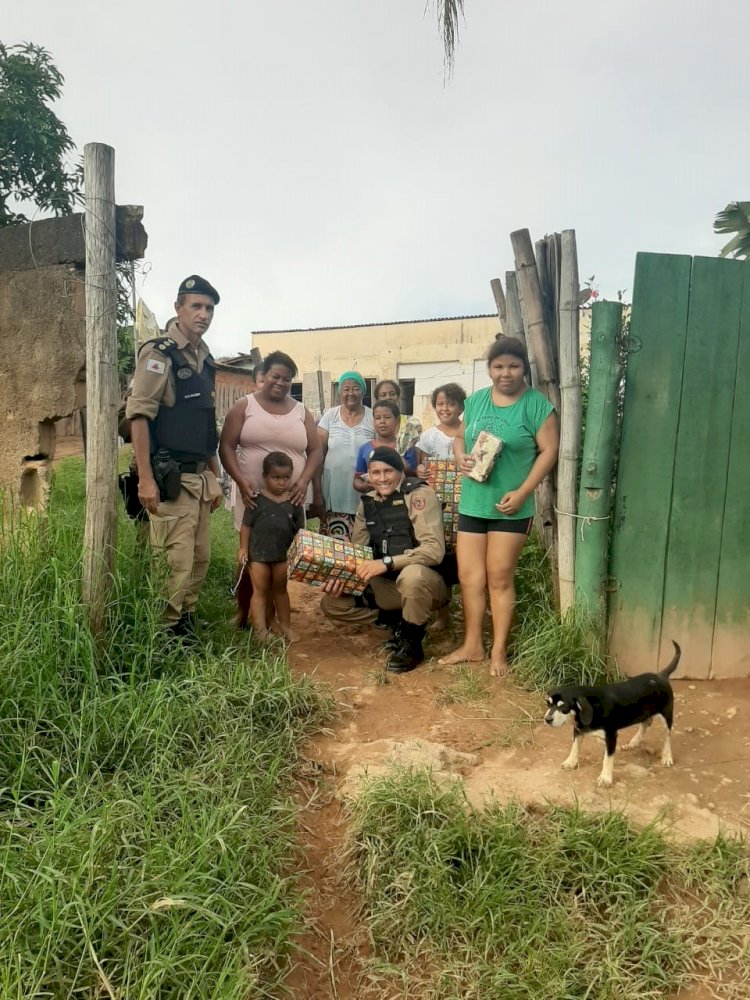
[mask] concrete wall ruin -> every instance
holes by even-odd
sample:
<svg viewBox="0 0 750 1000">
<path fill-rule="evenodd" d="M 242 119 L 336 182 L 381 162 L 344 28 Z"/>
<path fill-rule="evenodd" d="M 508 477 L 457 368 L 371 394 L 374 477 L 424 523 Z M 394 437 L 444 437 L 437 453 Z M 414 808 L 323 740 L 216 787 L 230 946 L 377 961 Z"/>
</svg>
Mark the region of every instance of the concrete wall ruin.
<svg viewBox="0 0 750 1000">
<path fill-rule="evenodd" d="M 44 507 L 48 485 L 49 466 L 55 451 L 55 422 L 85 406 L 85 363 L 86 343 L 83 215 L 76 215 L 0 230 L 0 421 L 0 490 L 18 497 L 26 506 Z M 127 260 L 143 256 L 147 240 L 140 207 L 126 206 L 117 208 L 118 259 Z"/>
<path fill-rule="evenodd" d="M 85 302 L 82 270 L 69 265 L 57 265 L 32 270 L 0 272 L 0 336 L 2 340 L 2 356 L 0 360 L 0 411 L 3 421 L 0 437 L 0 487 L 20 494 L 22 501 L 30 506 L 43 506 L 46 495 L 46 462 L 54 456 L 55 420 L 74 412 L 85 403 Z"/>
</svg>

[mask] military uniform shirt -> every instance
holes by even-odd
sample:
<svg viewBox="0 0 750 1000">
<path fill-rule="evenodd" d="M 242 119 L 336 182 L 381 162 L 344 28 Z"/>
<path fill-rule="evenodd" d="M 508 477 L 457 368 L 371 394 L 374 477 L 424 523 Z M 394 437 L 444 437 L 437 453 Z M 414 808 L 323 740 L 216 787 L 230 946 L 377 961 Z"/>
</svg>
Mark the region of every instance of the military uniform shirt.
<svg viewBox="0 0 750 1000">
<path fill-rule="evenodd" d="M 425 486 L 415 489 L 400 498 L 406 507 L 414 532 L 417 547 L 406 550 L 403 554 L 393 555 L 393 567 L 397 572 L 409 565 L 421 565 L 434 568 L 441 564 L 445 556 L 445 541 L 440 500 L 431 488 Z M 370 538 L 364 512 L 364 505 L 360 502 L 356 515 L 351 537 L 353 544 L 370 545 Z M 369 494 L 378 502 L 382 502 L 375 491 Z"/>
<path fill-rule="evenodd" d="M 173 378 L 171 374 L 172 363 L 168 354 L 160 350 L 152 343 L 147 343 L 140 351 L 133 380 L 133 390 L 127 401 L 126 410 L 126 418 L 143 417 L 151 421 L 156 418 L 160 406 L 172 407 L 176 400 Z M 198 341 L 197 349 L 193 347 L 175 323 L 171 328 L 168 336 L 182 353 L 187 364 L 197 372 L 201 374 L 204 363 L 210 352 L 202 338 Z"/>
</svg>

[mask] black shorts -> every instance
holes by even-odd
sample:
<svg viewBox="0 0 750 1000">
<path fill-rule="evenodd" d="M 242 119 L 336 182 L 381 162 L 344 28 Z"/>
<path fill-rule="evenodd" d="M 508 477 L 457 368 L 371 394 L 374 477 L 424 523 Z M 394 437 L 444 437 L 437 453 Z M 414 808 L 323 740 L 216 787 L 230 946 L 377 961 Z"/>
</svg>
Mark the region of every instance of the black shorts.
<svg viewBox="0 0 750 1000">
<path fill-rule="evenodd" d="M 533 517 L 518 519 L 510 519 L 482 518 L 459 513 L 457 531 L 478 534 L 486 534 L 490 532 L 504 532 L 521 534 L 529 536 L 533 522 Z"/>
</svg>

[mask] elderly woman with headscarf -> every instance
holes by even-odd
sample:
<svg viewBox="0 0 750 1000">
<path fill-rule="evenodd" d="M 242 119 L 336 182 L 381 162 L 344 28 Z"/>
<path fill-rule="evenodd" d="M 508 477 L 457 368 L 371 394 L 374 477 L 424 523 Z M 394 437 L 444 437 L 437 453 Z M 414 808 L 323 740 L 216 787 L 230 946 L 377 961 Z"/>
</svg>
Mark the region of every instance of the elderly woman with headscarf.
<svg viewBox="0 0 750 1000">
<path fill-rule="evenodd" d="M 318 431 L 324 455 L 322 474 L 322 493 L 325 510 L 321 512 L 321 532 L 332 536 L 349 537 L 360 498 L 353 486 L 353 475 L 359 448 L 374 437 L 372 410 L 363 403 L 366 387 L 364 378 L 357 371 L 346 371 L 340 376 L 338 384 L 341 403 L 325 412 L 318 423 Z"/>
</svg>

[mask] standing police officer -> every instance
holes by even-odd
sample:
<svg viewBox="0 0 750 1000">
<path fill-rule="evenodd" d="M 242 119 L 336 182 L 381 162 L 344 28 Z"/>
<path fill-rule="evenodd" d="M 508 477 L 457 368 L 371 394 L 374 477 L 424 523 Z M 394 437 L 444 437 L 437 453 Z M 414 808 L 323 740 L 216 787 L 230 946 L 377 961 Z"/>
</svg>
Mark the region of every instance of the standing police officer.
<svg viewBox="0 0 750 1000">
<path fill-rule="evenodd" d="M 403 460 L 394 449 L 382 446 L 372 450 L 368 464 L 368 476 L 373 489 L 360 501 L 352 531 L 352 543 L 372 546 L 375 558 L 359 564 L 356 573 L 371 589 L 377 609 L 367 608 L 361 600 L 343 594 L 343 581 L 324 583 L 320 609 L 330 618 L 353 623 L 373 623 L 377 617 L 393 629 L 393 638 L 385 644 L 389 654 L 386 669 L 397 674 L 411 671 L 424 660 L 422 642 L 429 615 L 449 601 L 449 590 L 439 570 L 446 555 L 441 504 L 435 493 L 422 480 L 406 477 Z"/>
<path fill-rule="evenodd" d="M 214 361 L 203 339 L 221 297 L 208 281 L 193 274 L 180 284 L 175 305 L 177 321 L 170 328 L 169 335 L 146 343 L 140 351 L 125 415 L 131 420 L 131 437 L 139 478 L 138 497 L 150 516 L 150 540 L 153 548 L 164 552 L 169 569 L 164 617 L 166 626 L 176 637 L 193 633 L 193 616 L 210 557 L 209 513 L 218 507 L 221 496 L 218 475 Z"/>
</svg>

